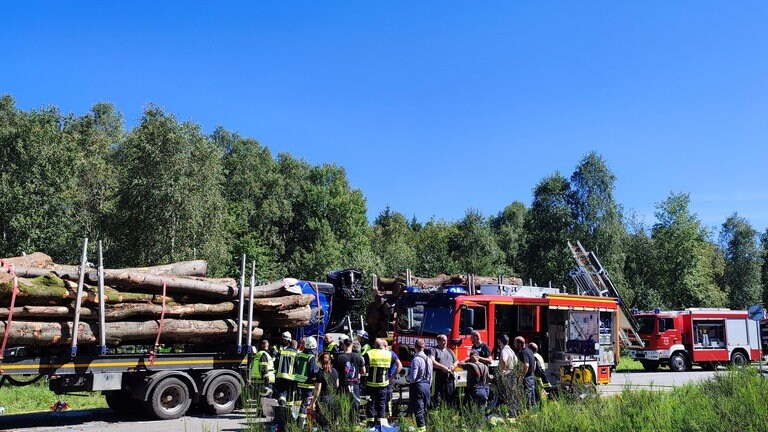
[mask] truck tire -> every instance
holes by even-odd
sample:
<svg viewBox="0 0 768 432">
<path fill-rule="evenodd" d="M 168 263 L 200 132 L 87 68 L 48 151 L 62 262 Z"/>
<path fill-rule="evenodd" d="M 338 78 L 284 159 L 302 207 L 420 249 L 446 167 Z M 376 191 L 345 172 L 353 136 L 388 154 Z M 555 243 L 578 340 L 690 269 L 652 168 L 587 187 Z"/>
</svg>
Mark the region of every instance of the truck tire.
<svg viewBox="0 0 768 432">
<path fill-rule="evenodd" d="M 191 401 L 187 385 L 177 378 L 173 377 L 162 379 L 152 391 L 147 402 L 148 411 L 156 417 L 165 420 L 181 418 L 187 411 L 191 405 Z"/>
<path fill-rule="evenodd" d="M 676 372 L 683 372 L 687 370 L 687 360 L 684 354 L 677 352 L 670 357 L 669 362 L 669 366 L 671 371 Z"/>
<path fill-rule="evenodd" d="M 737 351 L 732 353 L 731 359 L 731 363 L 734 367 L 741 368 L 746 367 L 749 363 L 749 362 L 746 356 L 743 352 L 739 351 Z"/>
<path fill-rule="evenodd" d="M 107 406 L 121 416 L 139 417 L 145 414 L 141 401 L 132 398 L 128 392 L 124 390 L 120 390 L 116 391 L 112 391 L 104 392 L 105 399 Z"/>
<path fill-rule="evenodd" d="M 640 361 L 642 365 L 644 370 L 649 372 L 653 372 L 657 371 L 660 365 L 660 361 L 648 360 L 642 360 Z"/>
<path fill-rule="evenodd" d="M 230 375 L 219 375 L 213 379 L 209 385 L 205 395 L 204 406 L 206 411 L 212 414 L 218 415 L 231 413 L 234 409 L 240 397 L 240 390 L 241 386 L 239 381 L 234 377 Z"/>
</svg>

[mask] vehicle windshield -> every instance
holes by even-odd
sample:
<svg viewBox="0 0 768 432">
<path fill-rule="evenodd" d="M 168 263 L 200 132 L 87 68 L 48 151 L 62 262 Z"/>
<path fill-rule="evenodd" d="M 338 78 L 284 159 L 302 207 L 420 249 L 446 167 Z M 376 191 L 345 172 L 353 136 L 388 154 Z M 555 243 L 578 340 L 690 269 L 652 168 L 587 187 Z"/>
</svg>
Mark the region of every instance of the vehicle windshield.
<svg viewBox="0 0 768 432">
<path fill-rule="evenodd" d="M 421 299 L 413 299 L 410 301 L 402 301 L 398 303 L 395 309 L 397 316 L 396 325 L 396 329 L 399 334 L 432 335 L 443 334 L 450 334 L 454 316 L 453 312 L 452 301 L 435 301 L 435 299 L 431 299 L 427 301 L 421 301 Z"/>
<path fill-rule="evenodd" d="M 655 330 L 656 316 L 642 316 L 640 317 L 636 317 L 638 324 L 639 328 L 638 333 L 643 334 L 652 334 Z"/>
</svg>

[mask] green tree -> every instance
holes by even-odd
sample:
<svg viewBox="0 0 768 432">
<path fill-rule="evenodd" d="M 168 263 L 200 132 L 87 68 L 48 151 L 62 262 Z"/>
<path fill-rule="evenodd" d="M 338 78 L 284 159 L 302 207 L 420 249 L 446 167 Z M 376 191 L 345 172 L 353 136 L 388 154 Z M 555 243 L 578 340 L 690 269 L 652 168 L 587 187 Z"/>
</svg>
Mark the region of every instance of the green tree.
<svg viewBox="0 0 768 432">
<path fill-rule="evenodd" d="M 146 109 L 139 125 L 130 132 L 118 151 L 121 174 L 116 216 L 122 229 L 118 232 L 120 248 L 116 253 L 125 265 L 142 265 L 201 258 L 209 260 L 209 272 L 214 275 L 222 275 L 228 267 L 225 225 L 227 208 L 222 196 L 223 173 L 220 147 L 202 133 L 198 125 L 187 122 L 181 123 L 158 107 L 152 106 Z"/>
<path fill-rule="evenodd" d="M 490 223 L 498 244 L 505 257 L 504 262 L 511 272 L 519 274 L 522 268 L 521 257 L 524 240 L 524 223 L 527 210 L 524 203 L 516 201 L 505 207 L 497 216 L 491 218 Z"/>
<path fill-rule="evenodd" d="M 764 306 L 768 305 L 768 228 L 760 235 L 761 256 L 760 258 L 761 266 L 761 273 L 762 299 Z"/>
<path fill-rule="evenodd" d="M 96 240 L 102 240 L 107 251 L 111 246 L 112 227 L 108 226 L 112 219 L 116 198 L 118 183 L 117 165 L 115 161 L 115 150 L 124 139 L 123 117 L 111 104 L 100 103 L 93 106 L 89 114 L 68 120 L 64 127 L 64 132 L 68 140 L 75 144 L 71 156 L 74 166 L 77 187 L 73 190 L 73 205 L 78 210 L 75 214 L 79 232 L 93 241 L 91 245 L 95 256 Z"/>
<path fill-rule="evenodd" d="M 277 232 L 284 240 L 285 249 L 281 258 L 286 263 L 289 274 L 303 279 L 318 279 L 334 268 L 354 266 L 359 260 L 368 265 L 370 257 L 370 242 L 365 200 L 360 190 L 350 187 L 344 169 L 334 164 L 312 166 L 287 154 L 282 154 L 278 156 L 277 169 L 282 178 L 274 190 L 275 203 L 281 204 L 281 217 L 275 221 Z"/>
<path fill-rule="evenodd" d="M 661 304 L 660 295 L 655 284 L 656 262 L 654 255 L 655 251 L 653 240 L 644 224 L 634 215 L 628 221 L 629 232 L 625 242 L 625 251 L 626 257 L 623 270 L 626 284 L 620 291 L 625 301 L 642 310 L 649 310 Z"/>
<path fill-rule="evenodd" d="M 223 193 L 228 205 L 227 233 L 230 240 L 229 249 L 231 268 L 230 275 L 236 275 L 242 255 L 246 255 L 249 261 L 256 261 L 256 278 L 260 280 L 273 280 L 286 276 L 287 269 L 281 258 L 286 248 L 281 235 L 278 231 L 279 222 L 283 217 L 283 205 L 275 200 L 278 191 L 282 186 L 283 179 L 277 170 L 277 164 L 268 149 L 260 145 L 257 141 L 231 133 L 222 128 L 217 128 L 211 139 L 224 150 L 223 162 L 225 181 Z"/>
<path fill-rule="evenodd" d="M 523 256 L 524 268 L 524 279 L 533 279 L 537 284 L 544 285 L 551 283 L 556 287 L 572 286 L 568 273 L 571 266 L 571 254 L 566 244 L 571 238 L 573 227 L 575 222 L 574 217 L 570 204 L 572 200 L 572 193 L 569 181 L 558 172 L 540 181 L 535 187 L 533 202 L 525 217 L 525 244 Z"/>
<path fill-rule="evenodd" d="M 388 206 L 383 212 L 379 214 L 373 224 L 371 247 L 379 258 L 381 265 L 380 274 L 388 276 L 404 273 L 406 269 L 414 269 L 416 263 L 414 234 L 409 223 L 403 214 L 392 211 Z"/>
<path fill-rule="evenodd" d="M 678 309 L 688 307 L 710 307 L 725 305 L 725 293 L 717 287 L 712 265 L 716 249 L 707 241 L 708 232 L 701 224 L 697 216 L 689 211 L 690 196 L 682 193 L 673 194 L 657 205 L 656 217 L 657 221 L 653 228 L 653 242 L 655 246 L 655 257 L 657 269 L 655 287 L 659 293 L 662 307 Z"/>
<path fill-rule="evenodd" d="M 451 249 L 450 242 L 452 238 L 457 238 L 458 234 L 457 229 L 455 224 L 433 219 L 427 222 L 416 232 L 414 244 L 416 261 L 414 269 L 415 274 L 430 277 L 442 274 L 456 274 L 463 271 L 451 256 Z"/>
<path fill-rule="evenodd" d="M 762 300 L 760 254 L 757 242 L 757 231 L 743 218 L 734 213 L 724 222 L 720 235 L 720 245 L 725 261 L 725 271 L 723 277 L 723 287 L 728 294 L 728 306 L 733 309 L 744 309 L 753 304 L 758 304 Z"/>
<path fill-rule="evenodd" d="M 625 257 L 624 250 L 624 242 L 626 238 L 626 230 L 622 222 L 622 215 L 621 208 L 616 201 L 614 195 L 616 177 L 610 170 L 601 156 L 594 152 L 590 152 L 582 159 L 571 177 L 572 199 L 572 206 L 575 218 L 573 240 L 578 240 L 589 250 L 597 254 L 603 267 L 609 272 L 612 281 L 621 292 L 626 288 L 623 273 Z"/>
<path fill-rule="evenodd" d="M 449 238 L 449 248 L 452 259 L 462 272 L 485 276 L 504 274 L 508 274 L 509 270 L 504 267 L 504 254 L 498 246 L 491 230 L 489 222 L 479 211 L 471 209 L 466 212 L 465 217 L 456 224 L 456 230 Z"/>
<path fill-rule="evenodd" d="M 0 173 L 0 229 L 0 255 L 5 256 L 19 255 L 24 252 L 45 251 L 57 260 L 73 262 L 79 255 L 79 246 L 85 233 L 77 219 L 80 210 L 76 198 L 78 187 L 78 173 L 77 166 L 82 164 L 76 145 L 62 130 L 62 125 L 67 121 L 54 106 L 26 113 L 16 108 L 12 97 L 4 96 L 0 98 L 0 158 L 4 166 Z"/>
</svg>

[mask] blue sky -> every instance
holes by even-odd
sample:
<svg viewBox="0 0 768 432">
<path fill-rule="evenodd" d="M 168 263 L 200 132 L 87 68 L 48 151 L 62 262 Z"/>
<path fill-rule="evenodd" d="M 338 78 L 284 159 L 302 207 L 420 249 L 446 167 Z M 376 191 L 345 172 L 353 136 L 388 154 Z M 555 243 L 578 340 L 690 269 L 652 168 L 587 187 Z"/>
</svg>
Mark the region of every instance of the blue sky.
<svg viewBox="0 0 768 432">
<path fill-rule="evenodd" d="M 673 192 L 691 193 L 692 208 L 706 225 L 718 228 L 733 211 L 747 218 L 759 232 L 768 228 L 768 2 L 399 2 L 65 2 L 15 1 L 0 3 L 0 93 L 12 95 L 24 111 L 54 104 L 66 113 L 85 114 L 95 102 L 111 102 L 124 114 L 128 128 L 136 124 L 146 104 L 155 103 L 183 120 L 197 122 L 209 133 L 218 125 L 256 139 L 276 153 L 289 152 L 312 163 L 334 162 L 345 167 L 351 184 L 365 193 L 371 220 L 388 205 L 410 217 L 458 220 L 470 206 L 490 216 L 517 199 L 529 205 L 535 184 L 557 170 L 569 177 L 579 160 L 592 149 L 601 154 L 617 177 L 616 196 L 626 211 L 634 211 L 651 224 L 655 205 Z"/>
</svg>

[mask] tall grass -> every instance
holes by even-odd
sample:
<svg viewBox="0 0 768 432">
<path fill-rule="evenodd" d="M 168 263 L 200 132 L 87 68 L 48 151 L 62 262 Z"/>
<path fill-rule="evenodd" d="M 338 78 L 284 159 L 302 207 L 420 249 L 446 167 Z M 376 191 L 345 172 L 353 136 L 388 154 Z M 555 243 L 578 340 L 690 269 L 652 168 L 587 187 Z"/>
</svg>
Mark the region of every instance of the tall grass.
<svg viewBox="0 0 768 432">
<path fill-rule="evenodd" d="M 66 401 L 71 409 L 82 409 L 103 408 L 107 407 L 104 397 L 99 393 L 84 393 L 61 395 L 57 395 L 48 389 L 46 380 L 44 379 L 37 383 L 21 387 L 16 387 L 6 384 L 0 387 L 0 406 L 4 406 L 6 415 L 33 412 L 49 411 L 51 405 L 59 401 Z"/>
<path fill-rule="evenodd" d="M 540 409 L 527 413 L 519 418 L 516 423 L 517 430 L 554 431 L 647 431 L 651 432 L 668 431 L 761 431 L 768 430 L 768 411 L 765 406 L 768 399 L 768 381 L 753 369 L 733 370 L 716 376 L 711 380 L 696 384 L 688 384 L 666 392 L 644 390 L 634 391 L 626 390 L 616 397 L 590 398 L 581 401 L 567 400 L 543 405 Z"/>
</svg>

